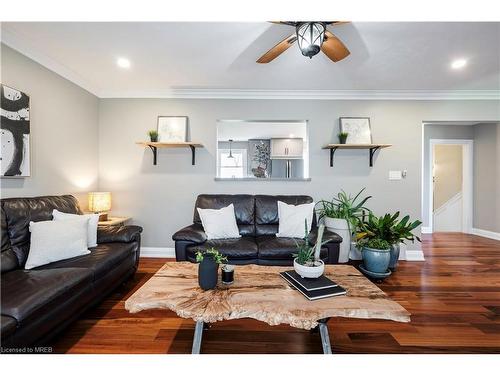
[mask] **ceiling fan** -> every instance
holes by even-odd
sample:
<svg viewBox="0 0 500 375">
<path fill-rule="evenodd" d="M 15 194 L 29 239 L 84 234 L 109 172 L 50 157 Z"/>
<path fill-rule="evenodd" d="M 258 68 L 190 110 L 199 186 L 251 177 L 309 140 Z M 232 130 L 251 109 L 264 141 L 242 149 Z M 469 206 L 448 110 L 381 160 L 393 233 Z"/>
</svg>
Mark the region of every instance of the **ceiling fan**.
<svg viewBox="0 0 500 375">
<path fill-rule="evenodd" d="M 285 51 L 294 43 L 297 41 L 302 54 L 310 58 L 318 54 L 320 50 L 334 62 L 338 62 L 348 56 L 350 52 L 342 42 L 333 34 L 327 28 L 328 24 L 333 26 L 346 23 L 339 21 L 312 21 L 308 22 L 304 21 L 283 21 L 282 22 L 271 22 L 295 27 L 295 32 L 277 44 L 258 59 L 256 63 L 268 63 L 273 60 Z"/>
</svg>

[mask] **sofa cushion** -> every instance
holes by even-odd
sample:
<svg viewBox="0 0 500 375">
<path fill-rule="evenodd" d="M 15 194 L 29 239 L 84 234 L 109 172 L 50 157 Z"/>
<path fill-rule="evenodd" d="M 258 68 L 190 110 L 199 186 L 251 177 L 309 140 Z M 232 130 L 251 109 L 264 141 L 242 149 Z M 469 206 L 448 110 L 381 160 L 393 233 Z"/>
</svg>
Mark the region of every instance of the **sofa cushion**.
<svg viewBox="0 0 500 375">
<path fill-rule="evenodd" d="M 312 197 L 303 195 L 278 195 L 274 196 L 268 195 L 255 195 L 255 225 L 256 236 L 277 234 L 278 230 L 279 219 L 278 210 L 278 206 L 277 202 L 280 201 L 290 205 L 299 205 L 313 202 Z M 313 214 L 312 227 L 316 227 L 316 221 L 315 216 Z"/>
<path fill-rule="evenodd" d="M 61 196 L 49 196 L 29 198 L 6 198 L 1 200 L 1 208 L 5 216 L 6 228 L 12 249 L 15 252 L 18 259 L 19 266 L 24 266 L 29 250 L 29 242 L 30 238 L 29 227 L 30 220 L 34 222 L 52 220 L 52 212 L 55 208 L 62 212 L 76 214 L 82 213 L 79 207 L 76 198 L 70 195 L 65 195 Z"/>
<path fill-rule="evenodd" d="M 1 338 L 4 339 L 9 336 L 16 330 L 17 324 L 17 320 L 12 317 L 4 315 L 1 315 Z"/>
<path fill-rule="evenodd" d="M 235 260 L 248 259 L 257 259 L 258 252 L 256 243 L 253 237 L 243 237 L 235 239 L 231 239 L 209 240 L 200 245 L 189 246 L 186 250 L 188 260 L 195 261 L 197 250 L 205 250 L 213 247 L 215 248 L 224 255 L 228 257 L 228 260 L 235 259 Z"/>
<path fill-rule="evenodd" d="M 255 206 L 254 197 L 251 195 L 228 195 L 218 194 L 212 195 L 206 194 L 198 195 L 195 205 L 193 221 L 196 224 L 201 224 L 201 220 L 197 208 L 206 209 L 218 209 L 226 207 L 232 203 L 234 206 L 236 220 L 239 230 L 240 235 L 245 236 L 249 236 L 254 235 L 254 222 Z"/>
<path fill-rule="evenodd" d="M 3 209 L 0 210 L 1 226 L 1 231 L 0 235 L 1 243 L 1 260 L 0 258 L 1 273 L 13 270 L 19 267 L 18 263 L 18 259 L 16 255 L 11 246 L 10 240 L 8 236 L 7 227 L 6 217 Z"/>
<path fill-rule="evenodd" d="M 90 249 L 90 254 L 60 261 L 48 264 L 37 268 L 37 270 L 45 269 L 43 270 L 66 268 L 87 268 L 92 270 L 94 280 L 99 279 L 110 271 L 119 263 L 128 256 L 134 253 L 136 247 L 136 243 L 107 243 L 103 244 L 99 244 L 97 247 Z"/>
<path fill-rule="evenodd" d="M 81 268 L 63 268 L 61 269 L 33 270 L 16 270 L 2 274 L 1 279 L 1 314 L 10 316 L 14 318 L 20 323 L 33 317 L 36 317 L 49 311 L 55 306 L 63 302 L 82 289 L 88 288 L 92 281 L 92 270 Z"/>
<path fill-rule="evenodd" d="M 303 243 L 304 240 L 284 237 L 278 238 L 272 235 L 269 236 L 260 236 L 256 237 L 256 240 L 258 248 L 258 255 L 259 259 L 270 259 L 288 260 L 293 259 L 293 254 L 297 253 L 296 243 Z M 328 251 L 326 247 L 322 247 L 320 254 L 321 259 L 326 259 L 327 257 Z"/>
</svg>

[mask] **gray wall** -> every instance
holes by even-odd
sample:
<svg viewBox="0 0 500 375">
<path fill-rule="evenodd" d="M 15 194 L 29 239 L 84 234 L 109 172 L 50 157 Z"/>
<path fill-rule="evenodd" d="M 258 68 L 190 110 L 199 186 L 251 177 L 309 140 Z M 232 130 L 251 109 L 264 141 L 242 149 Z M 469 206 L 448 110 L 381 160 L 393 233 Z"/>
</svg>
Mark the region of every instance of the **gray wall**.
<svg viewBox="0 0 500 375">
<path fill-rule="evenodd" d="M 442 125 L 428 124 L 424 126 L 424 146 L 423 153 L 424 151 L 423 170 L 424 171 L 423 178 L 423 186 L 429 186 L 429 168 L 430 146 L 430 139 L 467 139 L 474 140 L 474 130 L 472 125 Z M 423 195 L 422 210 L 423 222 L 422 227 L 429 227 L 429 199 L 428 188 L 424 190 Z"/>
<path fill-rule="evenodd" d="M 500 232 L 500 211 L 499 207 L 500 195 L 500 183 L 499 185 L 500 167 L 499 151 L 500 149 L 500 124 L 493 124 L 479 124 L 474 126 L 474 227 L 480 229 L 497 232 Z"/>
<path fill-rule="evenodd" d="M 81 199 L 82 205 L 86 208 L 86 200 L 83 193 L 97 188 L 98 170 L 98 98 L 72 83 L 1 43 L 1 82 L 27 93 L 30 97 L 31 139 L 31 177 L 23 178 L 1 178 L 1 197 L 28 196 L 73 193 Z"/>
<path fill-rule="evenodd" d="M 99 186 L 101 190 L 110 190 L 114 193 L 113 213 L 133 216 L 135 223 L 144 226 L 144 246 L 158 247 L 173 246 L 171 236 L 177 229 L 192 222 L 193 206 L 196 196 L 201 193 L 229 193 L 310 194 L 316 199 L 329 198 L 342 189 L 353 193 L 366 186 L 367 193 L 374 196 L 369 206 L 377 213 L 400 210 L 414 218 L 421 218 L 422 121 L 487 121 L 500 118 L 500 108 L 495 101 L 356 101 L 286 100 L 110 99 L 104 99 L 100 101 L 99 122 L 100 155 L 99 162 Z M 214 181 L 216 158 L 216 119 L 309 120 L 310 160 L 310 182 L 244 181 Z M 156 118 L 159 113 L 166 115 L 189 115 L 191 139 L 205 144 L 205 148 L 197 151 L 197 163 L 192 167 L 189 149 L 159 150 L 158 165 L 153 167 L 151 151 L 138 146 L 134 142 L 145 139 L 146 130 L 156 127 Z M 371 116 L 374 142 L 393 143 L 393 147 L 379 151 L 373 168 L 368 167 L 368 150 L 337 151 L 333 168 L 328 167 L 329 154 L 320 147 L 336 140 L 339 116 Z M 388 170 L 408 170 L 408 178 L 398 181 L 388 181 Z"/>
</svg>

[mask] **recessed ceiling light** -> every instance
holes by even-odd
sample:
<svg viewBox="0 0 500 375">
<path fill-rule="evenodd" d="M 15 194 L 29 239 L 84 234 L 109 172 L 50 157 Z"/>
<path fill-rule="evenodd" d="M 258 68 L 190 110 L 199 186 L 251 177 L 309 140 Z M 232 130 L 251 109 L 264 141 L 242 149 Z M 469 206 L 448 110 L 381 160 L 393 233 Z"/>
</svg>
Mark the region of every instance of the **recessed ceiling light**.
<svg viewBox="0 0 500 375">
<path fill-rule="evenodd" d="M 131 64 L 129 59 L 121 57 L 119 58 L 118 58 L 116 62 L 119 67 L 122 68 L 126 69 L 130 68 Z"/>
<path fill-rule="evenodd" d="M 456 59 L 458 60 L 454 60 L 451 65 L 452 69 L 460 69 L 464 68 L 467 64 L 467 60 L 463 59 Z"/>
</svg>

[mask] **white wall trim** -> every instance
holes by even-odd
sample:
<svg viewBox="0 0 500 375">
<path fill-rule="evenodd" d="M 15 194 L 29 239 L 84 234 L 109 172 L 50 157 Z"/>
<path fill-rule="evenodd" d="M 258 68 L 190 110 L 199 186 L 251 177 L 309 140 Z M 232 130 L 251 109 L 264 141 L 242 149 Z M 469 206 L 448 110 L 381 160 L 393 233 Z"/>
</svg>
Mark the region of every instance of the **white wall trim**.
<svg viewBox="0 0 500 375">
<path fill-rule="evenodd" d="M 422 250 L 421 249 L 419 250 L 406 250 L 405 260 L 408 261 L 425 261 L 424 254 Z"/>
<path fill-rule="evenodd" d="M 240 89 L 208 89 L 175 89 L 136 91 L 114 91 L 104 90 L 100 92 L 99 97 L 104 98 L 164 98 L 187 99 L 287 99 L 332 100 L 500 100 L 500 90 L 494 90 L 375 90 L 262 90 Z"/>
<path fill-rule="evenodd" d="M 429 227 L 421 227 L 421 233 L 423 234 L 427 234 L 432 233 L 432 229 Z"/>
<path fill-rule="evenodd" d="M 175 258 L 175 249 L 173 248 L 161 247 L 141 247 L 140 252 L 140 257 L 143 258 L 149 257 L 152 258 Z"/>
<path fill-rule="evenodd" d="M 434 220 L 433 215 L 434 212 L 433 207 L 433 177 L 432 175 L 434 159 L 434 146 L 439 144 L 458 145 L 463 145 L 463 167 L 462 190 L 463 203 L 462 216 L 462 231 L 465 233 L 472 233 L 473 213 L 473 181 L 474 177 L 473 170 L 473 160 L 474 156 L 473 149 L 474 141 L 469 139 L 430 139 L 429 146 L 428 177 L 428 186 L 422 188 L 427 189 L 429 199 L 427 211 L 430 233 L 432 233 Z M 423 195 L 424 191 L 422 191 L 422 201 L 423 199 Z"/>
<path fill-rule="evenodd" d="M 31 43 L 26 40 L 26 39 L 11 31 L 3 27 L 1 35 L 1 42 L 24 55 L 73 83 L 98 97 L 98 89 L 84 78 L 74 71 L 41 52 Z"/>
<path fill-rule="evenodd" d="M 472 229 L 472 234 L 500 241 L 500 233 L 486 230 L 475 228 Z"/>
</svg>

